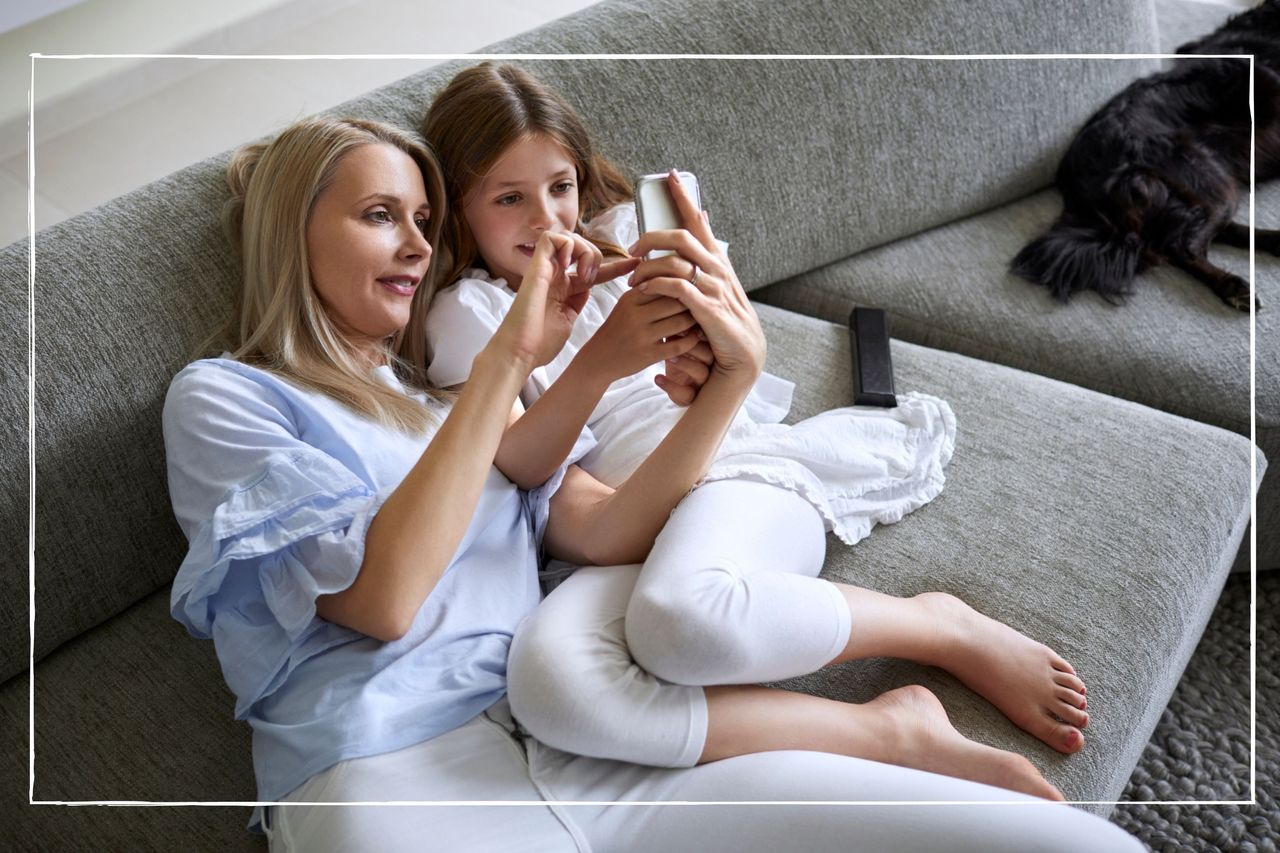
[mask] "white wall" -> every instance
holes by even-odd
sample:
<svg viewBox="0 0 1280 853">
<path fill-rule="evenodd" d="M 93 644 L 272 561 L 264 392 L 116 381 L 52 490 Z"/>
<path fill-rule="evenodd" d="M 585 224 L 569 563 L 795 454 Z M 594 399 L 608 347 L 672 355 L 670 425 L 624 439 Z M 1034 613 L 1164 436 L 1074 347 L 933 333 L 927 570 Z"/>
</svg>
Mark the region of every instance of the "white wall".
<svg viewBox="0 0 1280 853">
<path fill-rule="evenodd" d="M 32 54 L 127 53 L 222 53 L 247 50 L 255 37 L 268 38 L 299 21 L 349 5 L 354 0 L 314 0 L 304 4 L 298 0 L 215 0 L 211 3 L 188 0 L 86 0 L 0 35 L 0 156 L 12 156 L 25 141 Z M 74 125 L 79 114 L 105 97 L 104 109 L 110 109 L 110 92 L 128 89 L 136 95 L 140 88 L 172 81 L 173 65 L 160 68 L 138 59 L 36 60 L 35 102 L 42 118 L 36 132 L 59 133 Z"/>
</svg>

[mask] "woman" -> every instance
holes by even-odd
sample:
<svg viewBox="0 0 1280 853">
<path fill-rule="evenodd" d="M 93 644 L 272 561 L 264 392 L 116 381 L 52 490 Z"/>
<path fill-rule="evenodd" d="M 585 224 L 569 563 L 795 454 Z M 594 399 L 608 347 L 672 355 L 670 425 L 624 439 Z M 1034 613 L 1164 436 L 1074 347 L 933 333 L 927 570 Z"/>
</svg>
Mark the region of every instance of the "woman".
<svg viewBox="0 0 1280 853">
<path fill-rule="evenodd" d="M 607 532 L 621 517 L 660 530 L 665 508 L 645 495 L 607 489 L 570 465 L 536 489 L 521 493 L 492 466 L 521 384 L 560 349 L 592 283 L 638 265 L 634 259 L 607 266 L 582 238 L 548 233 L 538 240 L 525 286 L 454 401 L 429 389 L 419 333 L 431 295 L 424 285 L 444 203 L 438 172 L 422 145 L 390 127 L 348 120 L 314 119 L 291 127 L 270 144 L 242 150 L 228 171 L 234 199 L 228 216 L 244 265 L 244 290 L 227 357 L 194 362 L 175 377 L 165 404 L 164 422 L 172 504 L 192 547 L 174 582 L 172 612 L 195 636 L 212 637 L 239 716 L 253 727 L 255 771 L 262 800 L 294 804 L 257 809 L 253 818 L 279 850 L 827 849 L 857 844 L 872 849 L 1141 849 L 1117 828 L 1080 812 L 971 782 L 841 756 L 780 750 L 670 771 L 571 755 L 524 737 L 505 706 L 506 656 L 516 627 L 538 604 L 536 571 L 541 540 L 563 559 L 623 562 L 645 546 L 640 540 L 613 544 Z M 732 310 L 692 310 L 721 362 L 664 446 L 676 481 L 696 479 L 761 369 L 763 342 L 749 304 Z M 919 799 L 1018 800 L 1027 805 L 998 813 L 924 805 L 898 809 L 721 807 L 707 809 L 558 806 L 548 801 Z M 525 801 L 524 807 L 346 807 L 300 804 L 391 800 Z M 904 712 L 902 729 L 884 735 L 927 738 L 929 723 Z M 570 459 L 589 449 L 584 437 Z"/>
</svg>

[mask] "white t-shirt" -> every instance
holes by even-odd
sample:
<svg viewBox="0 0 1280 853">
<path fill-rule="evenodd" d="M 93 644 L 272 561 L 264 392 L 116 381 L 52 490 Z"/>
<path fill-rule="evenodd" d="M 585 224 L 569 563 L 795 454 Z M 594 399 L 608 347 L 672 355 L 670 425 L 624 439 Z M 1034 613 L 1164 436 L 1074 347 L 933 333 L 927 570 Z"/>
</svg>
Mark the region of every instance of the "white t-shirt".
<svg viewBox="0 0 1280 853">
<path fill-rule="evenodd" d="M 829 529 L 850 545 L 867 535 L 876 523 L 893 523 L 939 494 L 945 481 L 942 471 L 954 448 L 955 418 L 946 402 L 923 394 L 901 394 L 897 408 L 853 407 L 828 411 L 790 427 L 781 423 L 790 408 L 794 383 L 763 372 L 723 441 L 704 480 L 749 479 L 793 490 L 814 504 Z M 590 415 L 586 425 L 596 444 L 577 464 L 600 481 L 616 489 L 660 443 L 684 412 L 653 382 L 661 363 L 612 383 Z M 459 280 L 435 295 L 427 320 L 431 383 L 445 388 L 467 381 L 475 356 L 484 348 L 516 299 L 505 281 L 479 269 L 467 269 Z M 624 277 L 594 287 L 562 351 L 551 363 L 533 371 L 520 396 L 528 407 L 560 377 L 628 288 Z M 638 237 L 634 207 L 628 203 L 610 209 L 588 224 L 588 235 L 629 247 Z"/>
</svg>

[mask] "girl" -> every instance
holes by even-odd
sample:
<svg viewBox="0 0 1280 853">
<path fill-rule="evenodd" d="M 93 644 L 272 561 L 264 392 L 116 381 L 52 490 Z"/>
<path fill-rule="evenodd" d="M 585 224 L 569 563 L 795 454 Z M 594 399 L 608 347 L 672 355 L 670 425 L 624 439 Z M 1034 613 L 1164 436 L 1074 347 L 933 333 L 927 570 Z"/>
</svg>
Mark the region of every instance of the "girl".
<svg viewBox="0 0 1280 853">
<path fill-rule="evenodd" d="M 513 649 L 510 698 L 518 716 L 540 740 L 585 754 L 677 767 L 751 750 L 805 746 L 918 766 L 913 750 L 884 750 L 884 739 L 839 737 L 803 742 L 810 725 L 752 725 L 783 709 L 816 717 L 838 713 L 820 700 L 716 687 L 782 679 L 855 658 L 889 655 L 945 667 L 1023 728 L 1064 754 L 1082 749 L 1086 712 L 1085 687 L 1067 662 L 1048 648 L 938 592 L 903 600 L 820 578 L 827 529 L 853 545 L 876 523 L 892 523 L 937 495 L 954 442 L 954 418 L 943 401 L 909 393 L 896 410 L 836 410 L 788 428 L 778 423 L 789 409 L 790 383 L 763 374 L 728 431 L 702 483 L 680 501 L 641 567 L 579 570 L 560 585 L 522 630 Z M 432 382 L 462 388 L 473 361 L 520 293 L 533 245 L 542 233 L 584 234 L 604 250 L 641 257 L 658 248 L 675 252 L 640 264 L 631 277 L 594 287 L 564 350 L 525 384 L 495 462 L 515 483 L 531 488 L 556 469 L 584 426 L 596 443 L 578 464 L 610 488 L 646 476 L 646 488 L 662 491 L 661 470 L 642 465 L 708 376 L 737 366 L 739 354 L 698 340 L 725 317 L 756 319 L 729 262 L 672 172 L 669 186 L 688 228 L 638 237 L 628 181 L 592 147 L 580 120 L 562 99 L 520 68 L 486 63 L 463 71 L 437 96 L 424 120 L 424 134 L 442 161 L 453 215 L 442 239 L 440 268 L 448 285 L 435 298 L 427 325 Z M 997 759 L 974 760 L 955 739 L 927 769 L 991 781 L 980 768 Z M 889 694 L 858 709 L 858 726 L 869 733 L 900 707 Z M 949 728 L 937 698 L 917 687 L 911 704 L 942 728 Z M 1000 771 L 1002 784 L 1047 796 L 1058 796 L 1030 778 Z M 626 525 L 611 532 L 628 540 L 638 534 Z M 667 375 L 646 366 L 667 358 Z M 659 680 L 637 676 L 632 659 Z"/>
</svg>

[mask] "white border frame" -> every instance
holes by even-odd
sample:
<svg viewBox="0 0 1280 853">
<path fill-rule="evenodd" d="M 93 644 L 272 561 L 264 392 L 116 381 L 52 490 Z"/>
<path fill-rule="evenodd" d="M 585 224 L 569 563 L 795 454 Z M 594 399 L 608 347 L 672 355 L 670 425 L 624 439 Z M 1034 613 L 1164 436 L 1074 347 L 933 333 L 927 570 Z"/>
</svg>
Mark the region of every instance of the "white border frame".
<svg viewBox="0 0 1280 853">
<path fill-rule="evenodd" d="M 330 59 L 513 60 L 576 60 L 611 59 L 634 60 L 680 59 L 685 60 L 784 60 L 917 59 L 940 60 L 1013 59 L 1249 59 L 1249 288 L 1257 296 L 1257 284 L 1254 272 L 1254 161 L 1257 131 L 1253 97 L 1254 55 L 1199 54 L 1192 56 L 1177 54 L 767 54 L 300 54 L 278 55 L 226 54 L 31 54 L 31 83 L 27 91 L 28 124 L 27 165 L 28 303 L 28 448 L 31 465 L 31 513 L 29 519 L 28 613 L 29 631 L 28 682 L 28 806 L 232 806 L 241 807 L 274 806 L 280 800 L 193 800 L 184 803 L 167 800 L 36 800 L 36 217 L 36 59 L 269 59 L 292 60 Z M 1257 452 L 1249 454 L 1249 484 L 1252 490 L 1249 511 L 1249 795 L 1249 800 L 1068 800 L 1074 806 L 1257 806 L 1257 596 L 1258 564 L 1257 514 L 1258 470 Z M 627 800 L 623 802 L 580 800 L 395 800 L 391 802 L 291 803 L 333 806 L 541 806 L 549 802 L 571 806 L 729 806 L 915 806 L 914 800 L 813 800 L 758 802 L 670 802 L 666 800 Z M 1257 312 L 1251 305 L 1249 315 L 1249 439 L 1257 448 Z M 1038 806 L 1021 800 L 951 800 L 928 803 L 932 806 Z"/>
</svg>

